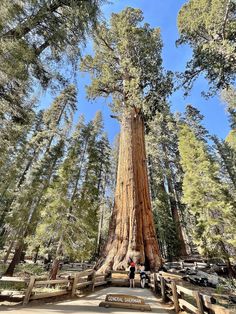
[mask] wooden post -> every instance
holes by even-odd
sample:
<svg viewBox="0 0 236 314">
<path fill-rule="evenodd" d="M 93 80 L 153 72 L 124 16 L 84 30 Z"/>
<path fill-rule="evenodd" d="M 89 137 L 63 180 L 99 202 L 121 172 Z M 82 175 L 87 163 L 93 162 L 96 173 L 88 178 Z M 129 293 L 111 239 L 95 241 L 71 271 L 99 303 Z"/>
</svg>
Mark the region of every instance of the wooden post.
<svg viewBox="0 0 236 314">
<path fill-rule="evenodd" d="M 76 287 L 78 283 L 79 277 L 79 273 L 76 273 L 74 279 L 73 283 L 72 288 L 71 296 L 75 296 L 76 292 Z"/>
<path fill-rule="evenodd" d="M 197 291 L 193 291 L 193 294 L 196 300 L 198 310 L 198 314 L 204 314 L 204 310 L 203 303 L 200 293 Z"/>
<path fill-rule="evenodd" d="M 92 274 L 92 279 L 91 277 L 92 281 L 91 290 L 94 291 L 96 276 L 96 271 L 94 270 Z"/>
<path fill-rule="evenodd" d="M 172 281 L 171 283 L 171 287 L 172 291 L 173 299 L 175 310 L 176 313 L 179 313 L 180 310 L 178 296 L 177 289 L 175 281 Z"/>
<path fill-rule="evenodd" d="M 165 287 L 165 280 L 163 276 L 160 276 L 161 289 L 162 301 L 165 302 L 166 302 Z"/>
<path fill-rule="evenodd" d="M 35 276 L 31 276 L 30 279 L 28 286 L 26 290 L 25 295 L 23 301 L 23 305 L 28 304 L 33 288 L 35 281 Z"/>
<path fill-rule="evenodd" d="M 158 274 L 154 273 L 154 292 L 157 293 L 158 292 L 157 289 L 158 291 L 157 279 L 157 275 Z"/>
<path fill-rule="evenodd" d="M 71 273 L 68 277 L 67 275 L 68 282 L 67 287 L 68 291 L 72 291 L 73 281 L 72 277 L 71 279 Z"/>
<path fill-rule="evenodd" d="M 112 282 L 111 281 L 112 274 L 110 270 L 109 272 L 106 273 L 106 275 L 105 279 L 107 282 L 108 283 Z"/>
</svg>

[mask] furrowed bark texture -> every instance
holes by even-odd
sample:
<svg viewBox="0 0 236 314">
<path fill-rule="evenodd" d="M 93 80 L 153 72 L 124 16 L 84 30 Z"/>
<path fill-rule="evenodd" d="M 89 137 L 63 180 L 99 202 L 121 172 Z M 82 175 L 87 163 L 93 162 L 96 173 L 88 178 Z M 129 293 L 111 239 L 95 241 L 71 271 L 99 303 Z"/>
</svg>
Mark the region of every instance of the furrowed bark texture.
<svg viewBox="0 0 236 314">
<path fill-rule="evenodd" d="M 153 270 L 160 267 L 162 262 L 155 232 L 149 189 L 147 171 L 143 120 L 141 114 L 137 114 L 133 109 L 122 116 L 121 130 L 118 168 L 114 207 L 110 225 L 108 242 L 104 254 L 103 264 L 99 270 L 101 273 L 112 269 L 117 270 L 127 268 L 128 259 L 131 258 L 138 263 L 146 263 Z"/>
</svg>

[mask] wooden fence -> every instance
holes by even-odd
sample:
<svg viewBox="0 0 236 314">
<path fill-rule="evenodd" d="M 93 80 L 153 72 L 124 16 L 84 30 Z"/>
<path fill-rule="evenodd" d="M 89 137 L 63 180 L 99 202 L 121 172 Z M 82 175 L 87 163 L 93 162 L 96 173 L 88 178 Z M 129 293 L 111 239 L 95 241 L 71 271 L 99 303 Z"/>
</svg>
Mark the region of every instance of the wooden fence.
<svg viewBox="0 0 236 314">
<path fill-rule="evenodd" d="M 1 277 L 0 282 L 20 283 L 25 285 L 24 293 L 19 297 L 26 305 L 29 301 L 39 299 L 65 295 L 75 296 L 77 291 L 87 288 L 93 291 L 95 287 L 109 284 L 123 286 L 129 285 L 128 275 L 128 271 L 113 271 L 107 275 L 95 274 L 97 273 L 91 269 L 76 273 L 72 276 L 68 276 L 64 278 L 53 280 L 31 276 L 28 280 L 14 277 Z M 184 310 L 187 312 L 198 314 L 204 314 L 208 313 L 213 314 L 235 314 L 236 310 L 231 310 L 221 306 L 212 303 L 212 297 L 201 293 L 197 290 L 193 290 L 183 286 L 180 282 L 181 276 L 163 272 L 158 273 L 151 273 L 150 278 L 149 287 L 152 288 L 155 293 L 160 293 L 163 302 L 170 300 L 173 302 L 176 313 L 179 313 L 180 310 Z M 37 291 L 37 288 L 42 288 L 45 287 L 50 288 L 50 291 L 44 292 Z M 140 282 L 137 275 L 136 283 Z M 54 289 L 59 286 L 59 289 Z"/>
<path fill-rule="evenodd" d="M 169 299 L 173 302 L 176 314 L 183 310 L 187 312 L 198 314 L 204 314 L 208 313 L 213 314 L 236 314 L 236 309 L 228 309 L 220 305 L 212 304 L 212 299 L 210 295 L 206 295 L 201 293 L 197 290 L 193 290 L 189 288 L 184 287 L 179 282 L 181 277 L 177 275 L 170 274 L 163 272 L 158 273 L 152 273 L 150 276 L 150 280 L 149 285 L 155 293 L 160 293 L 163 302 L 167 302 Z"/>
<path fill-rule="evenodd" d="M 0 282 L 19 284 L 18 283 L 24 284 L 26 288 L 23 294 L 15 295 L 18 299 L 23 301 L 23 304 L 27 304 L 29 301 L 39 299 L 53 297 L 57 296 L 68 295 L 75 296 L 77 290 L 81 290 L 85 288 L 89 288 L 92 292 L 95 287 L 108 284 L 107 275 L 96 275 L 96 272 L 93 270 L 84 270 L 86 271 L 79 272 L 72 276 L 67 276 L 66 278 L 62 278 L 54 280 L 49 280 L 45 278 L 38 278 L 32 275 L 29 279 L 25 279 L 13 277 L 1 277 Z M 37 288 L 45 288 L 43 287 L 50 288 L 51 291 L 43 292 L 37 291 Z M 2 299 L 5 297 L 1 295 Z M 56 290 L 55 288 L 60 288 Z"/>
</svg>

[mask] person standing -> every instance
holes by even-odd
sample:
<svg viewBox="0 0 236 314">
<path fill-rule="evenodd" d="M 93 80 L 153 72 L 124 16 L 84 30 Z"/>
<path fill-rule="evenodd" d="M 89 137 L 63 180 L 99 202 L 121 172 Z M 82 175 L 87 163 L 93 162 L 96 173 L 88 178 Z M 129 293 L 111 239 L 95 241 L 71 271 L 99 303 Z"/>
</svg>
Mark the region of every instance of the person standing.
<svg viewBox="0 0 236 314">
<path fill-rule="evenodd" d="M 135 288 L 135 273 L 136 267 L 135 269 L 135 264 L 131 259 L 129 270 L 129 276 L 130 284 L 130 288 Z"/>
<path fill-rule="evenodd" d="M 140 266 L 140 282 L 141 288 L 144 288 L 145 287 L 146 279 L 145 267 L 142 263 Z"/>
</svg>

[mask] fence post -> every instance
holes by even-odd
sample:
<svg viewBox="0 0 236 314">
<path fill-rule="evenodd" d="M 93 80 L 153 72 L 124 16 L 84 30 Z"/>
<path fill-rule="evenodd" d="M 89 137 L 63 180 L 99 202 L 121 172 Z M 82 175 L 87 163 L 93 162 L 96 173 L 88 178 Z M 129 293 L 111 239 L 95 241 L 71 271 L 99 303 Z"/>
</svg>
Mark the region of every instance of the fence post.
<svg viewBox="0 0 236 314">
<path fill-rule="evenodd" d="M 175 281 L 172 281 L 171 283 L 171 287 L 172 291 L 173 299 L 175 310 L 176 313 L 179 313 L 180 310 L 178 296 L 177 289 Z"/>
<path fill-rule="evenodd" d="M 112 274 L 110 270 L 108 273 L 107 271 L 105 278 L 105 282 L 106 280 L 108 284 L 109 283 L 111 282 L 111 278 Z"/>
<path fill-rule="evenodd" d="M 92 274 L 92 279 L 91 277 L 92 281 L 91 290 L 94 291 L 95 285 L 96 275 L 96 271 L 94 270 Z"/>
<path fill-rule="evenodd" d="M 193 294 L 196 300 L 197 305 L 199 313 L 200 314 L 204 314 L 204 309 L 202 299 L 200 293 L 198 291 L 194 291 Z"/>
<path fill-rule="evenodd" d="M 23 305 L 28 304 L 33 288 L 35 281 L 36 277 L 35 279 L 35 276 L 31 276 L 30 279 L 28 286 L 26 290 L 25 295 L 23 301 Z"/>
<path fill-rule="evenodd" d="M 160 276 L 161 289 L 162 301 L 165 302 L 166 302 L 165 287 L 165 281 L 164 277 Z"/>
<path fill-rule="evenodd" d="M 158 274 L 154 273 L 154 292 L 157 293 L 157 287 L 158 289 L 157 284 L 157 275 Z"/>
<path fill-rule="evenodd" d="M 76 273 L 73 281 L 71 293 L 71 296 L 75 296 L 76 292 L 76 287 L 78 283 L 79 277 L 79 273 Z"/>
<path fill-rule="evenodd" d="M 73 277 L 72 279 L 71 274 L 67 276 L 68 281 L 67 288 L 68 292 L 71 291 L 72 291 L 73 281 Z"/>
</svg>

